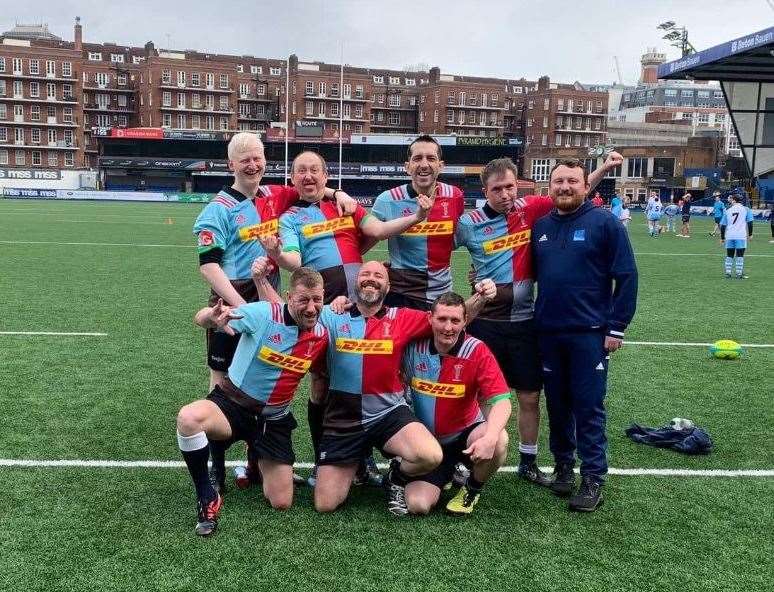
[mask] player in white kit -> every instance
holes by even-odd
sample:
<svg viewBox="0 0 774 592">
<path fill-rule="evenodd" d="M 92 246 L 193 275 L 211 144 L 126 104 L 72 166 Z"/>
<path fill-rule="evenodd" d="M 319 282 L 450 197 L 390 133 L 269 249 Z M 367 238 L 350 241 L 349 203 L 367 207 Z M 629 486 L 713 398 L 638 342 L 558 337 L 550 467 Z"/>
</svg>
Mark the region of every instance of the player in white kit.
<svg viewBox="0 0 774 592">
<path fill-rule="evenodd" d="M 724 264 L 725 278 L 732 278 L 732 267 L 733 265 L 737 279 L 747 279 L 748 276 L 744 274 L 744 255 L 748 238 L 752 238 L 753 230 L 753 218 L 752 211 L 741 203 L 741 197 L 737 194 L 731 194 L 731 206 L 724 211 L 720 224 L 721 239 L 725 241 L 726 255 Z"/>
</svg>

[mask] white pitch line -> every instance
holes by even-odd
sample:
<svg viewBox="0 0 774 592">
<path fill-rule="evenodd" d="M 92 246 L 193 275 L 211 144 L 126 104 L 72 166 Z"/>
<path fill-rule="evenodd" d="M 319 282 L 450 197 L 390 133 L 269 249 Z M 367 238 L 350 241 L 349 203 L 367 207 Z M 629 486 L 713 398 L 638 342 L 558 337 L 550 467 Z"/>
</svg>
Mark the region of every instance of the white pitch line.
<svg viewBox="0 0 774 592">
<path fill-rule="evenodd" d="M 628 341 L 624 340 L 624 345 L 660 346 L 687 346 L 708 347 L 714 345 L 713 343 L 683 342 L 661 342 L 639 341 Z M 770 348 L 774 347 L 774 344 L 739 344 L 743 347 L 750 348 Z"/>
<path fill-rule="evenodd" d="M 0 459 L 0 467 L 47 468 L 154 468 L 177 469 L 187 466 L 182 461 L 143 460 L 137 461 L 89 460 L 36 460 L 14 459 Z M 659 469 L 637 468 L 610 468 L 608 472 L 612 475 L 629 476 L 699 477 L 752 477 L 763 478 L 774 477 L 774 469 L 742 469 L 738 470 L 724 469 Z M 313 469 L 313 463 L 305 462 L 298 462 L 293 466 L 298 469 Z M 499 469 L 499 472 L 512 473 L 519 469 L 515 466 L 504 466 Z M 227 461 L 226 465 L 230 467 L 243 465 L 245 461 Z M 378 468 L 385 469 L 389 466 L 385 463 L 379 463 Z M 540 467 L 544 471 L 550 472 L 554 467 Z"/>
<path fill-rule="evenodd" d="M 180 248 L 191 249 L 196 248 L 196 245 L 162 244 L 148 244 L 126 243 L 107 243 L 85 242 L 64 242 L 42 241 L 12 241 L 0 240 L 0 244 L 19 245 L 47 245 L 70 246 L 97 246 L 102 247 L 106 246 L 127 247 L 158 248 Z"/>
<path fill-rule="evenodd" d="M 8 335 L 12 336 L 16 335 L 25 336 L 79 336 L 98 337 L 107 336 L 107 333 L 89 332 L 36 332 L 20 331 L 16 332 L 12 331 L 0 331 L 0 335 Z"/>
</svg>

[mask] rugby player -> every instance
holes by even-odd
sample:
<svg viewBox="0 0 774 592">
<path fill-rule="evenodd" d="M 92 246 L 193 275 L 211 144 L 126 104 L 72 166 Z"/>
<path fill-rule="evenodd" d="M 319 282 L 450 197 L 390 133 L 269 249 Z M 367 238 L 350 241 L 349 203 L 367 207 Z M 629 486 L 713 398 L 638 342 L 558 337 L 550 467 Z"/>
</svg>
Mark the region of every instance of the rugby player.
<svg viewBox="0 0 774 592">
<path fill-rule="evenodd" d="M 382 221 L 394 220 L 417 212 L 420 208 L 420 195 L 434 197 L 434 203 L 425 221 L 391 237 L 388 241 L 388 247 L 390 264 L 388 271 L 392 288 L 385 303 L 389 306 L 402 306 L 427 311 L 435 297 L 452 289 L 450 265 L 454 234 L 458 221 L 464 210 L 464 196 L 459 188 L 437 181 L 444 165 L 441 146 L 430 135 L 421 135 L 409 145 L 405 168 L 412 181 L 382 193 L 376 198 L 371 214 Z"/>
<path fill-rule="evenodd" d="M 747 240 L 752 238 L 753 232 L 753 216 L 752 211 L 741 203 L 742 199 L 739 194 L 733 193 L 730 197 L 731 205 L 721 215 L 720 226 L 721 240 L 725 240 L 726 255 L 724 263 L 725 278 L 732 278 L 732 264 L 737 279 L 748 279 L 744 272 L 744 254 L 747 247 Z"/>
<path fill-rule="evenodd" d="M 431 330 L 427 313 L 407 308 L 386 307 L 384 301 L 390 287 L 387 270 L 382 263 L 372 261 L 362 264 L 357 277 L 357 300 L 350 311 L 338 314 L 326 306 L 319 319 L 328 330 L 330 340 L 327 358 L 329 382 L 329 396 L 324 412 L 315 495 L 315 508 L 321 512 L 332 512 L 346 500 L 361 458 L 374 446 L 389 456 L 400 456 L 402 461 L 390 470 L 384 481 L 388 497 L 388 511 L 398 516 L 407 514 L 404 488 L 409 479 L 432 471 L 442 460 L 442 449 L 429 431 L 412 414 L 406 402 L 400 372 L 403 353 L 411 341 L 430 336 Z M 486 301 L 494 297 L 496 289 L 492 280 L 484 280 L 476 285 L 476 293 L 465 302 L 469 317 L 475 316 Z M 277 297 L 270 283 L 265 280 L 259 284 L 259 292 L 264 298 L 273 299 Z"/>
<path fill-rule="evenodd" d="M 466 247 L 471 256 L 476 278 L 492 278 L 497 286 L 497 295 L 468 326 L 468 333 L 482 340 L 492 351 L 505 375 L 508 385 L 517 392 L 519 445 L 520 458 L 518 476 L 543 487 L 550 484 L 550 478 L 539 470 L 536 460 L 540 417 L 539 394 L 542 387 L 541 365 L 534 322 L 534 277 L 529 243 L 533 224 L 553 208 L 551 197 L 534 195 L 518 198 L 518 172 L 514 163 L 508 158 L 490 161 L 481 172 L 481 180 L 487 203 L 481 208 L 469 212 L 461 217 L 455 236 L 456 245 Z M 623 158 L 616 152 L 611 152 L 602 166 L 589 175 L 589 184 L 592 190 L 608 171 L 621 164 Z"/>
<path fill-rule="evenodd" d="M 291 275 L 286 305 L 267 302 L 249 303 L 233 308 L 219 301 L 214 307 L 202 308 L 195 317 L 196 323 L 205 328 L 221 328 L 228 334 L 241 334 L 232 362 L 223 381 L 215 385 L 207 398 L 184 406 L 177 415 L 177 436 L 179 446 L 195 486 L 198 503 L 196 534 L 206 537 L 215 531 L 223 502 L 221 494 L 208 477 L 207 462 L 211 443 L 219 443 L 224 451 L 236 440 L 243 440 L 251 445 L 263 478 L 263 492 L 272 507 L 281 510 L 289 508 L 293 499 L 293 463 L 295 459 L 290 434 L 297 425 L 289 407 L 300 380 L 314 364 L 322 360 L 328 344 L 328 331 L 318 322 L 323 303 L 323 283 L 320 274 L 308 268 L 300 268 Z"/>
<path fill-rule="evenodd" d="M 404 356 L 403 373 L 409 386 L 414 411 L 417 417 L 440 442 L 443 450 L 443 461 L 431 473 L 414 478 L 406 487 L 406 504 L 411 514 L 427 514 L 437 503 L 442 489 L 453 477 L 457 463 L 461 462 L 472 468 L 466 482 L 446 507 L 449 513 L 462 515 L 471 513 L 486 482 L 504 462 L 507 454 L 508 436 L 505 429 L 511 413 L 510 391 L 496 360 L 487 345 L 464 332 L 467 319 L 464 300 L 457 294 L 449 292 L 440 296 L 432 303 L 430 321 L 433 337 L 411 343 Z"/>
</svg>

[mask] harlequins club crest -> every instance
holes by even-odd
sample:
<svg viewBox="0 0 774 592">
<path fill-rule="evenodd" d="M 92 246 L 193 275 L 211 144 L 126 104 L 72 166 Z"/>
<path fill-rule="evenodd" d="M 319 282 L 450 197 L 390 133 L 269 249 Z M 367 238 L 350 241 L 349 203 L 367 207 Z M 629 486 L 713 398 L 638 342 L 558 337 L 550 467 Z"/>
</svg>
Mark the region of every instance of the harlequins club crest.
<svg viewBox="0 0 774 592">
<path fill-rule="evenodd" d="M 383 337 L 386 338 L 390 338 L 390 324 L 388 323 L 384 323 L 383 328 Z"/>
<path fill-rule="evenodd" d="M 453 380 L 459 382 L 461 379 L 461 374 L 463 369 L 463 365 L 461 364 L 455 364 L 453 368 L 454 372 L 454 375 Z"/>
</svg>

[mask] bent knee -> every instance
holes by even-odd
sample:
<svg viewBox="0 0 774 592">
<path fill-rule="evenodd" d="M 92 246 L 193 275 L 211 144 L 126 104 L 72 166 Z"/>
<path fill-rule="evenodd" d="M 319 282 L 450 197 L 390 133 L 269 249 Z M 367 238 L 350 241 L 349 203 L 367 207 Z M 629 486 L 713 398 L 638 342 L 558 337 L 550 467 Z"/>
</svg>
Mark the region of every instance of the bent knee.
<svg viewBox="0 0 774 592">
<path fill-rule="evenodd" d="M 269 498 L 269 502 L 271 506 L 274 510 L 283 511 L 290 509 L 292 505 L 293 499 L 292 494 L 290 495 L 276 495 Z"/>
<path fill-rule="evenodd" d="M 406 495 L 406 502 L 409 512 L 413 515 L 425 515 L 429 514 L 435 505 L 434 501 L 422 496 L 414 496 Z"/>
<path fill-rule="evenodd" d="M 186 405 L 178 411 L 177 420 L 177 430 L 183 435 L 192 435 L 197 432 L 201 431 L 202 423 L 200 416 L 191 405 Z"/>
<path fill-rule="evenodd" d="M 319 513 L 329 513 L 333 512 L 340 506 L 340 502 L 330 499 L 321 499 L 315 498 L 314 504 L 315 506 L 315 510 Z"/>
</svg>

